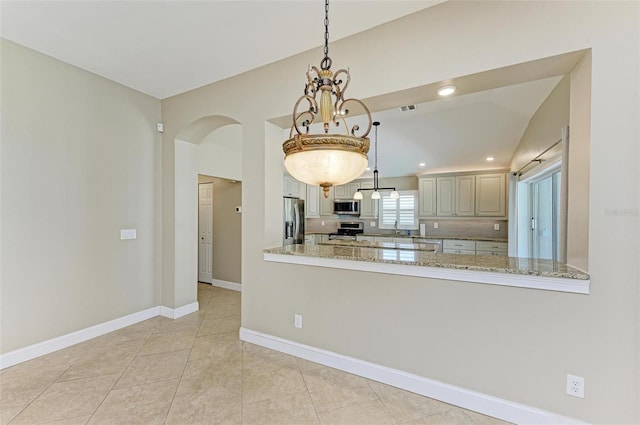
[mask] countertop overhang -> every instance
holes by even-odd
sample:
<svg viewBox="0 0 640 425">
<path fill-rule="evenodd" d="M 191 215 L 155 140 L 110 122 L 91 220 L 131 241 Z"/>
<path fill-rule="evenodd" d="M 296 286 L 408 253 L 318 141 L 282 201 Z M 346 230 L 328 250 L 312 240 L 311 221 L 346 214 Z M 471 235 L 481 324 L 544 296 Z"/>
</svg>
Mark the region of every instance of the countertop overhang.
<svg viewBox="0 0 640 425">
<path fill-rule="evenodd" d="M 299 245 L 264 249 L 264 261 L 284 263 L 399 275 L 479 283 L 582 294 L 589 294 L 590 275 L 564 264 L 547 260 L 509 257 L 454 254 L 446 254 L 427 251 L 390 249 L 368 247 L 320 245 Z"/>
</svg>

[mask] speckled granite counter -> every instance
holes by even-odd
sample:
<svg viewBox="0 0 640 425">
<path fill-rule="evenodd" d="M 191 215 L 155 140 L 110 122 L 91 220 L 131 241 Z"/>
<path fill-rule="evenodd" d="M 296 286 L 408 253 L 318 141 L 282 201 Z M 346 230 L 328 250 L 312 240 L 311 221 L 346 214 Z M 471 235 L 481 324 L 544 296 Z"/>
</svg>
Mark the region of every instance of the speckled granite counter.
<svg viewBox="0 0 640 425">
<path fill-rule="evenodd" d="M 419 239 L 442 240 L 463 240 L 476 241 L 499 242 L 508 242 L 508 238 L 473 237 L 475 236 L 433 236 L 408 235 L 383 234 L 377 233 L 363 233 L 362 236 L 376 237 L 385 237 L 402 238 Z"/>
<path fill-rule="evenodd" d="M 401 250 L 422 251 L 433 252 L 437 250 L 436 246 L 432 244 L 416 243 L 412 243 L 409 239 L 406 243 L 384 242 L 362 241 L 338 240 L 330 240 L 325 242 L 319 242 L 318 245 L 353 247 L 367 248 L 390 249 Z"/>
<path fill-rule="evenodd" d="M 488 272 L 504 274 L 569 279 L 588 282 L 590 278 L 588 274 L 566 265 L 548 260 L 494 256 L 447 254 L 424 251 L 348 246 L 318 245 L 292 245 L 285 247 L 272 248 L 264 250 L 264 254 L 273 254 L 290 256 L 313 257 L 325 259 L 348 260 L 358 262 L 367 262 L 393 264 L 408 266 L 420 266 L 434 268 Z"/>
</svg>

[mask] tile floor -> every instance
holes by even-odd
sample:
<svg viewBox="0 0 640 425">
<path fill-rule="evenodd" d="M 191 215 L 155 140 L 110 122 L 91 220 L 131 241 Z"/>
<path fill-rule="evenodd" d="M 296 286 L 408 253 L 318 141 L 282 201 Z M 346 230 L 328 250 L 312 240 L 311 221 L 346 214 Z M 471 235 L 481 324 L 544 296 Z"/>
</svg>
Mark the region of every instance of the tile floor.
<svg viewBox="0 0 640 425">
<path fill-rule="evenodd" d="M 505 422 L 340 371 L 240 341 L 238 337 L 240 322 L 240 293 L 199 283 L 200 311 L 176 320 L 157 317 L 45 356 L 0 371 L 0 424 L 21 425 L 29 424 L 83 425 L 114 424 L 120 425 L 261 424 L 326 424 L 499 425 Z"/>
</svg>

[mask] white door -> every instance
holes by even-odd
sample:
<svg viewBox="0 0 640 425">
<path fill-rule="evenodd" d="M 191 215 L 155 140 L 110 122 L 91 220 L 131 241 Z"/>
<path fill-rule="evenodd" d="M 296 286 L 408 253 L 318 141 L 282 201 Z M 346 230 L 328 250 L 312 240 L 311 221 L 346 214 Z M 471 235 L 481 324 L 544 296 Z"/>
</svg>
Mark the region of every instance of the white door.
<svg viewBox="0 0 640 425">
<path fill-rule="evenodd" d="M 213 222 L 213 214 L 212 207 L 213 201 L 212 197 L 213 187 L 213 183 L 201 183 L 199 186 L 199 213 L 198 218 L 199 233 L 198 281 L 212 284 L 212 263 L 213 257 L 212 248 L 213 236 L 212 232 Z"/>
<path fill-rule="evenodd" d="M 557 171 L 551 175 L 537 181 L 531 183 L 531 194 L 532 216 L 531 221 L 532 239 L 532 257 L 535 258 L 557 260 L 558 254 L 558 231 L 560 175 Z"/>
</svg>

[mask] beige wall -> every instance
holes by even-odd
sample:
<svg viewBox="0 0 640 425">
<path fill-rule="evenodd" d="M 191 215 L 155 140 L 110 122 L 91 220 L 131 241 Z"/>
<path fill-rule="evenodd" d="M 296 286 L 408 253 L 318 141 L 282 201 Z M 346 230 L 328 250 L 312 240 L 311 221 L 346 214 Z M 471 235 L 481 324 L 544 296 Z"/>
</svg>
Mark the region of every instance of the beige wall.
<svg viewBox="0 0 640 425">
<path fill-rule="evenodd" d="M 0 310 L 1 326 L 0 352 L 4 353 L 146 309 L 160 304 L 159 272 L 160 232 L 160 138 L 154 127 L 161 119 L 160 101 L 95 75 L 2 39 L 1 44 L 2 177 Z M 137 239 L 120 241 L 120 229 L 137 228 Z"/>
<path fill-rule="evenodd" d="M 241 214 L 235 211 L 235 206 L 241 206 L 242 198 L 242 183 L 238 181 L 230 181 L 209 176 L 198 175 L 198 183 L 213 183 L 213 279 L 241 284 Z"/>
<path fill-rule="evenodd" d="M 242 327 L 404 370 L 451 384 L 591 422 L 600 423 L 640 423 L 639 403 L 638 246 L 640 222 L 636 216 L 610 216 L 603 208 L 638 209 L 638 61 L 638 2 L 447 2 L 355 36 L 331 43 L 331 56 L 336 67 L 350 67 L 352 78 L 348 96 L 365 98 L 580 49 L 592 49 L 590 157 L 589 220 L 589 260 L 592 282 L 589 296 L 430 279 L 425 279 L 263 262 L 262 248 L 275 237 L 264 221 L 279 204 L 280 191 L 265 191 L 265 187 L 276 188 L 282 175 L 265 164 L 266 149 L 276 149 L 277 131 L 265 130 L 265 120 L 289 114 L 301 90 L 307 65 L 319 62 L 322 52 L 318 49 L 163 101 L 163 118 L 169 129 L 181 126 L 199 116 L 219 113 L 232 117 L 243 124 L 243 284 Z M 567 372 L 586 378 L 587 399 L 576 399 L 564 394 Z M 306 326 L 301 330 L 292 327 L 292 314 L 303 313 Z M 165 153 L 170 155 L 174 136 L 169 131 L 164 134 Z M 172 282 L 178 291 L 187 290 L 180 282 Z M 370 66 L 384 58 L 384 66 Z"/>
</svg>

